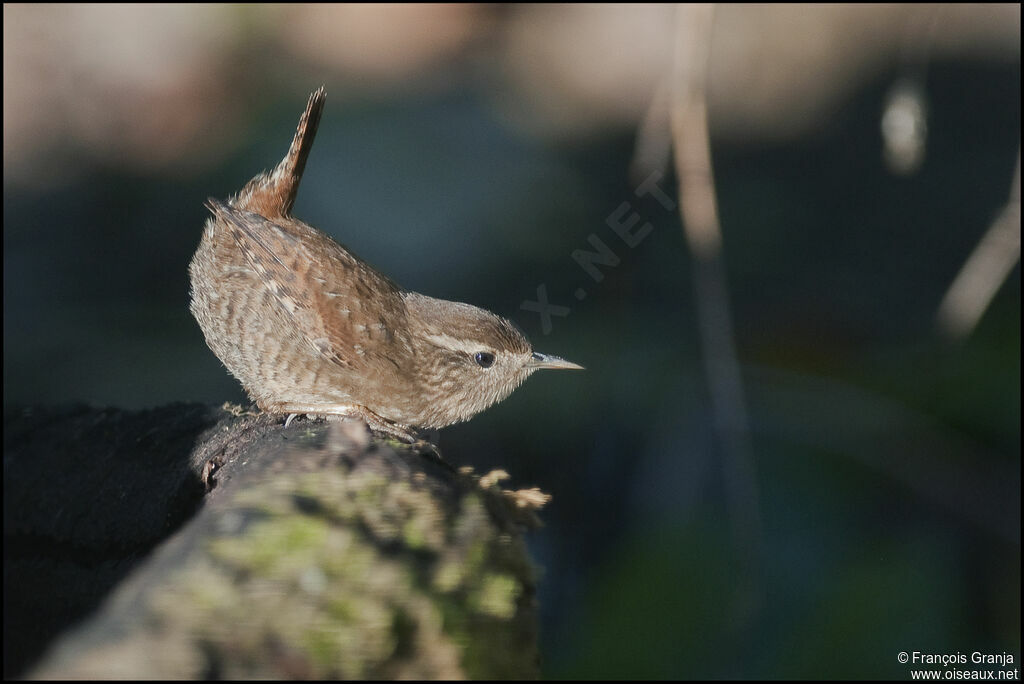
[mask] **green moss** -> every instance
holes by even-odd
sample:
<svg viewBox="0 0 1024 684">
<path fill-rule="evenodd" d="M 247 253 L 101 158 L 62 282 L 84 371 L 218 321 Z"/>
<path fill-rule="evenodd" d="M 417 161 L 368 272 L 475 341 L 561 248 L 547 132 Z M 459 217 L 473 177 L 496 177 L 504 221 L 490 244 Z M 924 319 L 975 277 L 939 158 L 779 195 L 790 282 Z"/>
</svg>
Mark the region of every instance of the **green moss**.
<svg viewBox="0 0 1024 684">
<path fill-rule="evenodd" d="M 327 523 L 321 519 L 293 515 L 273 518 L 251 524 L 240 536 L 216 539 L 211 542 L 209 551 L 213 557 L 236 568 L 264 575 L 275 576 L 297 566 L 306 566 L 315 562 L 318 550 L 322 548 L 326 540 L 328 531 Z"/>
<path fill-rule="evenodd" d="M 440 593 L 445 594 L 453 592 L 462 585 L 466 576 L 465 570 L 462 563 L 454 559 L 450 559 L 439 564 L 434 574 L 433 583 L 433 588 Z"/>
<path fill-rule="evenodd" d="M 494 574 L 484 578 L 479 587 L 471 597 L 471 604 L 475 610 L 499 619 L 506 620 L 513 618 L 516 611 L 516 601 L 519 595 L 519 584 L 516 579 L 508 575 L 500 574 Z"/>
<path fill-rule="evenodd" d="M 533 574 L 520 541 L 500 532 L 483 499 L 491 494 L 473 488 L 461 495 L 456 508 L 447 510 L 431 490 L 408 481 L 392 481 L 368 469 L 347 473 L 339 471 L 279 475 L 237 494 L 239 524 L 221 523 L 222 534 L 206 544 L 207 560 L 178 578 L 163 604 L 164 620 L 191 623 L 190 631 L 246 666 L 223 671 L 224 676 L 272 676 L 285 671 L 312 678 L 367 678 L 534 677 L 537 664 L 525 653 L 535 652 L 535 616 L 521 599 L 533 584 Z"/>
</svg>

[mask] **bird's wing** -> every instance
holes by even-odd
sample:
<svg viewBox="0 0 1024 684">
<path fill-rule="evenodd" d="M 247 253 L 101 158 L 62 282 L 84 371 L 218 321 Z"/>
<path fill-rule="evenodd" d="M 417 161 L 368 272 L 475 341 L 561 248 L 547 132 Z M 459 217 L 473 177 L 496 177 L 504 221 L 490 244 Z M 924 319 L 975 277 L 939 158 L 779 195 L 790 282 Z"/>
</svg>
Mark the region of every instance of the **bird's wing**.
<svg viewBox="0 0 1024 684">
<path fill-rule="evenodd" d="M 377 360 L 386 360 L 400 368 L 400 359 L 391 358 L 396 334 L 404 327 L 404 307 L 398 286 L 336 243 L 307 225 L 292 219 L 283 219 L 277 222 L 211 198 L 206 205 L 224 223 L 254 270 L 310 345 L 324 357 L 345 368 L 357 369 Z"/>
</svg>

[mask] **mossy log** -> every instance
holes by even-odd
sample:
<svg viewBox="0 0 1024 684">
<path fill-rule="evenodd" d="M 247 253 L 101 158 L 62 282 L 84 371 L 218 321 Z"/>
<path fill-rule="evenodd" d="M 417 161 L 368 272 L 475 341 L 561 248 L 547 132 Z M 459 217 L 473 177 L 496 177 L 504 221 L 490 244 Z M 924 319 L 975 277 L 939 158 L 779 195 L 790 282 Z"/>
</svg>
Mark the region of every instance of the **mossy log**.
<svg viewBox="0 0 1024 684">
<path fill-rule="evenodd" d="M 536 521 L 531 506 L 544 498 L 537 491 L 504 492 L 492 477 L 451 471 L 402 444 L 372 438 L 363 424 L 297 420 L 285 428 L 280 418 L 194 405 L 179 405 L 143 412 L 85 410 L 12 412 L 5 416 L 5 662 L 5 674 L 42 678 L 518 678 L 538 676 L 535 574 L 526 554 L 522 531 Z M 86 614 L 88 619 L 67 631 L 67 623 Z"/>
</svg>

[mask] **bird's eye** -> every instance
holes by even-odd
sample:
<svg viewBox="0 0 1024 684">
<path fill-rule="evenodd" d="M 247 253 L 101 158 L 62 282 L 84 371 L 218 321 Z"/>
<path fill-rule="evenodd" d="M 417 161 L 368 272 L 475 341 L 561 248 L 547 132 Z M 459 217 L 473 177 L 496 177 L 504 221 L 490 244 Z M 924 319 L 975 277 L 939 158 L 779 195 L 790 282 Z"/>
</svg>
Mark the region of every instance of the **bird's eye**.
<svg viewBox="0 0 1024 684">
<path fill-rule="evenodd" d="M 479 366 L 483 368 L 488 368 L 492 366 L 495 360 L 494 354 L 487 352 L 478 352 L 474 355 L 474 359 Z"/>
</svg>

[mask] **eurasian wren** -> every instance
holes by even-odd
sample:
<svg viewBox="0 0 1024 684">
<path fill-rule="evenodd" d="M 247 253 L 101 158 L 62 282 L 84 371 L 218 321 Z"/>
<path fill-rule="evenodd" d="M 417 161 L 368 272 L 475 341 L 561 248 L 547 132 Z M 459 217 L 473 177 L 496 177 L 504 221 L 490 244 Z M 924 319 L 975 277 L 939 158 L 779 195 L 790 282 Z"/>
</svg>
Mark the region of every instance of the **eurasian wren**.
<svg viewBox="0 0 1024 684">
<path fill-rule="evenodd" d="M 274 413 L 358 416 L 376 430 L 414 442 L 416 429 L 440 428 L 465 420 L 506 397 L 538 368 L 579 369 L 582 367 L 557 357 L 536 353 L 522 334 L 507 320 L 482 309 L 406 291 L 320 231 L 290 215 L 324 104 L 323 86 L 311 95 L 287 154 L 272 172 L 258 175 L 227 203 L 211 198 L 207 204 L 212 213 L 190 266 L 192 311 L 213 351 L 263 411 Z"/>
</svg>

